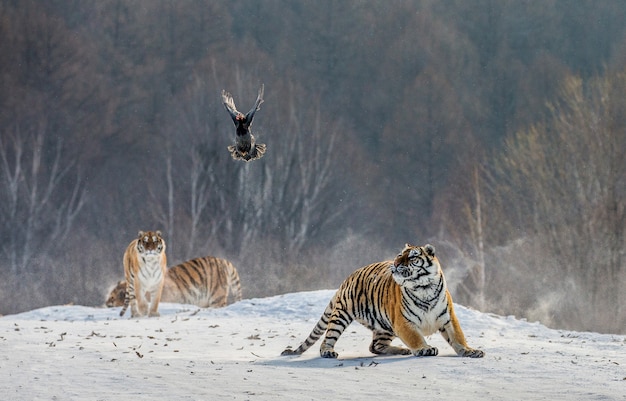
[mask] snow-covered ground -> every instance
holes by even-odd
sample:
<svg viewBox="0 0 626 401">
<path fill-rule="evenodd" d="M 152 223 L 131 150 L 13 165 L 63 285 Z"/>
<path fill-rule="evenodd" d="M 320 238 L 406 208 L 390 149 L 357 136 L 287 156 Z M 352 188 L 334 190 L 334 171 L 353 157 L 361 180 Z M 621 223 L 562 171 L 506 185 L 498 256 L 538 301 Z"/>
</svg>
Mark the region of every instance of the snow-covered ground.
<svg viewBox="0 0 626 401">
<path fill-rule="evenodd" d="M 318 343 L 301 357 L 281 357 L 280 352 L 288 345 L 297 346 L 309 333 L 334 291 L 323 290 L 282 295 L 269 298 L 245 300 L 221 309 L 200 309 L 187 305 L 161 304 L 159 318 L 119 318 L 119 308 L 108 309 L 77 306 L 54 306 L 0 318 L 0 398 L 7 400 L 118 400 L 122 399 L 145 400 L 374 400 L 426 399 L 431 400 L 626 400 L 626 340 L 624 336 L 552 330 L 537 323 L 485 314 L 457 305 L 457 313 L 470 345 L 487 351 L 484 359 L 458 358 L 438 333 L 428 338 L 431 344 L 439 347 L 439 356 L 423 358 L 408 356 L 382 357 L 369 354 L 370 332 L 356 323 L 352 324 L 337 343 L 338 360 L 319 358 Z"/>
</svg>

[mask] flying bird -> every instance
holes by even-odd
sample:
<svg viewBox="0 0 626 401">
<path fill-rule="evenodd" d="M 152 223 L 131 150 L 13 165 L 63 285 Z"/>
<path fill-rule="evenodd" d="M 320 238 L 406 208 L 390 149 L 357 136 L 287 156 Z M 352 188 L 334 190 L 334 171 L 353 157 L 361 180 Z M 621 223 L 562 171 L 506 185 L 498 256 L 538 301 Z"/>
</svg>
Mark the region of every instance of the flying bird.
<svg viewBox="0 0 626 401">
<path fill-rule="evenodd" d="M 264 155 L 266 148 L 265 144 L 256 143 L 255 139 L 250 129 L 255 112 L 259 110 L 260 106 L 263 101 L 264 85 L 262 84 L 258 92 L 257 98 L 253 108 L 245 115 L 237 110 L 232 95 L 228 92 L 222 89 L 222 101 L 226 109 L 231 116 L 236 127 L 236 133 L 235 144 L 228 146 L 228 150 L 231 154 L 232 158 L 236 160 L 243 160 L 247 162 L 251 160 L 259 159 Z"/>
</svg>

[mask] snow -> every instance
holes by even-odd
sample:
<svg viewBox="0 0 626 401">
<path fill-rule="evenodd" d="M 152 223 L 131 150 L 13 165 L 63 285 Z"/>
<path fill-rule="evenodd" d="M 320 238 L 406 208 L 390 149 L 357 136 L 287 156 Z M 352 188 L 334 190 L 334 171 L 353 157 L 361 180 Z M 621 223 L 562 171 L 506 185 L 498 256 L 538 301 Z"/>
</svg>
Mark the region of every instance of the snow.
<svg viewBox="0 0 626 401">
<path fill-rule="evenodd" d="M 391 399 L 466 400 L 626 400 L 626 338 L 622 336 L 548 329 L 541 324 L 483 313 L 457 305 L 456 310 L 469 345 L 487 351 L 484 359 L 458 358 L 439 334 L 428 337 L 429 344 L 439 347 L 439 356 L 420 358 L 409 356 L 377 357 L 367 351 L 372 333 L 354 322 L 337 342 L 338 360 L 319 358 L 319 342 L 300 357 L 283 357 L 279 355 L 286 346 L 296 347 L 310 332 L 334 291 L 322 290 L 245 300 L 221 309 L 200 309 L 190 305 L 160 304 L 161 317 L 135 319 L 118 317 L 120 308 L 98 308 L 79 306 L 53 306 L 0 318 L 0 391 L 4 400 L 119 400 L 121 395 L 136 400 L 370 400 Z"/>
</svg>

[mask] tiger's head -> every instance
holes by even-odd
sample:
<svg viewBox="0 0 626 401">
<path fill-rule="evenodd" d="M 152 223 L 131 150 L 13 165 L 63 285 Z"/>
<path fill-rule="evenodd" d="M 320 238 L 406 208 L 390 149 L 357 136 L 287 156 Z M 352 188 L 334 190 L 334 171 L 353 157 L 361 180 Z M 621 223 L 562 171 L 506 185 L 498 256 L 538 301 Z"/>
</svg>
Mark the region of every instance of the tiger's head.
<svg viewBox="0 0 626 401">
<path fill-rule="evenodd" d="M 408 286 L 414 288 L 428 286 L 438 278 L 441 270 L 439 261 L 435 255 L 435 248 L 429 244 L 424 245 L 423 247 L 406 244 L 401 253 L 397 255 L 391 267 L 391 272 L 394 279 L 399 286 Z"/>
<path fill-rule="evenodd" d="M 105 303 L 106 307 L 116 307 L 123 306 L 125 300 L 126 294 L 127 284 L 125 280 L 121 280 L 111 289 L 108 297 Z"/>
<path fill-rule="evenodd" d="M 148 232 L 139 231 L 138 235 L 137 246 L 137 250 L 140 255 L 147 256 L 160 256 L 165 250 L 165 242 L 161 235 L 161 231 L 146 231 Z"/>
</svg>

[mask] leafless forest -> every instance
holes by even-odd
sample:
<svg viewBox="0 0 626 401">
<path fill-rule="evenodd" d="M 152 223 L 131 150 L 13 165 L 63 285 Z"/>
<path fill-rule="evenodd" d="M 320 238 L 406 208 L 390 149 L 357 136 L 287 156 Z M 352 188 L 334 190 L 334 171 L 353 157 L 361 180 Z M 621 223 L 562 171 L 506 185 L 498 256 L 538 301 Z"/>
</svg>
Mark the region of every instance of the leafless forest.
<svg viewBox="0 0 626 401">
<path fill-rule="evenodd" d="M 361 265 L 393 257 L 406 242 L 436 245 L 455 301 L 487 311 L 539 320 L 553 327 L 626 333 L 626 241 L 626 2 L 571 0 L 517 1 L 498 0 L 380 1 L 320 0 L 147 1 L 111 0 L 0 0 L 0 313 L 9 314 L 54 303 L 102 304 L 107 289 L 123 275 L 122 253 L 139 230 L 162 230 L 167 243 L 169 265 L 197 256 L 212 255 L 231 259 L 240 272 L 245 298 L 337 286 L 347 274 Z M 248 163 L 233 161 L 225 148 L 234 140 L 234 125 L 220 102 L 220 90 L 230 90 L 241 110 L 249 110 L 261 83 L 265 83 L 265 100 L 252 126 L 258 141 L 268 144 L 265 158 Z"/>
</svg>

